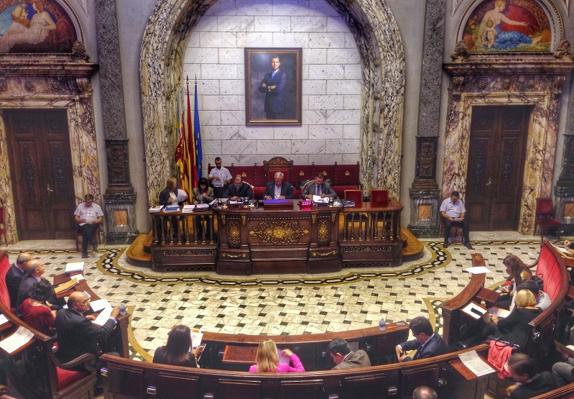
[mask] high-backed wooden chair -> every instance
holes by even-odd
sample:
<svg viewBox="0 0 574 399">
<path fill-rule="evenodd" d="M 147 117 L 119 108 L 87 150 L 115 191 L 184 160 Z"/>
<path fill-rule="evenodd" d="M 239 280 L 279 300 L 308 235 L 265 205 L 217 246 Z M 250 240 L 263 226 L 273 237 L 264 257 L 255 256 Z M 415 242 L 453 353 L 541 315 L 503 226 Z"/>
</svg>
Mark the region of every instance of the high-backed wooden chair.
<svg viewBox="0 0 574 399">
<path fill-rule="evenodd" d="M 541 241 L 543 241 L 545 235 L 551 232 L 559 239 L 561 231 L 562 224 L 559 220 L 554 217 L 554 211 L 553 202 L 552 198 L 537 198 L 536 203 L 535 226 L 535 232 L 538 227 L 539 231 L 540 229 Z"/>
<path fill-rule="evenodd" d="M 284 175 L 284 181 L 291 182 L 291 171 L 293 167 L 293 160 L 290 161 L 282 157 L 274 157 L 267 161 L 263 161 L 265 171 L 265 175 L 267 179 L 267 182 L 273 181 L 274 175 L 277 172 L 282 172 Z"/>
</svg>

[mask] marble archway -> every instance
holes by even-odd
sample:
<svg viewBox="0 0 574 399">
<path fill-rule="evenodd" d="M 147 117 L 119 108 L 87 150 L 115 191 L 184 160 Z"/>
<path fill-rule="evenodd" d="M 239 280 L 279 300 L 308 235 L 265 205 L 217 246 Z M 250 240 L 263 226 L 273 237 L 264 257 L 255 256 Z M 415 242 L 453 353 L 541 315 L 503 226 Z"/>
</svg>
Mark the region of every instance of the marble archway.
<svg viewBox="0 0 574 399">
<path fill-rule="evenodd" d="M 387 187 L 394 197 L 399 197 L 400 187 L 402 125 L 405 79 L 405 53 L 398 26 L 389 7 L 384 0 L 357 0 L 351 3 L 343 0 L 327 0 L 342 15 L 353 34 L 362 58 L 363 70 L 363 101 L 361 121 L 361 172 L 364 188 L 367 192 L 372 187 Z M 167 133 L 173 129 L 175 102 L 175 95 L 182 81 L 182 69 L 185 43 L 191 28 L 214 2 L 209 0 L 166 0 L 158 3 L 148 22 L 144 35 L 140 61 L 140 72 L 146 155 L 148 200 L 151 204 L 156 198 L 172 168 L 172 154 Z"/>
</svg>

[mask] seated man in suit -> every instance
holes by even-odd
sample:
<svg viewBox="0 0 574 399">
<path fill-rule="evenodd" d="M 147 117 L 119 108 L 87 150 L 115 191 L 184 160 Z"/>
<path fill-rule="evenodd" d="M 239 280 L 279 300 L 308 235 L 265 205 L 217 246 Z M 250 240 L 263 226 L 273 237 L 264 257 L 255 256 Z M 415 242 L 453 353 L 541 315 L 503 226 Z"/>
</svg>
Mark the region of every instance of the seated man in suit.
<svg viewBox="0 0 574 399">
<path fill-rule="evenodd" d="M 13 306 L 17 309 L 24 300 L 29 297 L 29 295 L 35 283 L 44 280 L 48 281 L 42 277 L 45 271 L 45 266 L 41 261 L 36 259 L 29 260 L 31 261 L 26 262 L 24 267 L 25 275 L 21 281 L 18 290 L 17 298 Z"/>
<path fill-rule="evenodd" d="M 371 364 L 368 354 L 363 350 L 351 351 L 348 342 L 342 339 L 333 339 L 328 346 L 328 352 L 332 360 L 336 365 L 332 369 L 347 369 L 361 367 L 369 367 Z"/>
<path fill-rule="evenodd" d="M 25 268 L 26 263 L 30 261 L 32 258 L 30 254 L 25 252 L 19 254 L 16 260 L 12 265 L 8 271 L 6 277 L 6 283 L 10 298 L 11 306 L 15 308 L 18 296 L 18 292 L 20 284 L 22 280 L 26 275 Z"/>
<path fill-rule="evenodd" d="M 234 179 L 233 183 L 227 187 L 227 192 L 226 196 L 231 200 L 237 200 L 240 198 L 253 198 L 253 191 L 250 185 L 242 181 L 242 176 L 239 174 L 237 174 Z"/>
<path fill-rule="evenodd" d="M 336 194 L 327 183 L 325 183 L 323 174 L 319 173 L 315 178 L 313 182 L 306 184 L 303 190 L 302 194 L 303 198 L 312 199 L 313 195 L 317 195 L 322 197 L 328 197 L 335 198 Z"/>
<path fill-rule="evenodd" d="M 94 198 L 92 194 L 86 194 L 83 202 L 78 205 L 74 213 L 76 223 L 78 224 L 82 237 L 82 258 L 88 258 L 88 246 L 92 241 L 94 235 L 102 221 L 103 216 L 103 212 L 100 206 L 93 202 Z"/>
<path fill-rule="evenodd" d="M 469 237 L 468 221 L 465 218 L 466 209 L 464 203 L 460 198 L 460 193 L 457 191 L 453 191 L 450 197 L 445 199 L 440 206 L 440 212 L 444 222 L 444 248 L 448 247 L 448 239 L 450 234 L 451 226 L 458 225 L 462 227 L 463 233 L 464 245 L 469 249 L 473 249 Z"/>
<path fill-rule="evenodd" d="M 288 199 L 292 198 L 293 190 L 293 186 L 288 182 L 284 182 L 284 176 L 283 172 L 277 171 L 274 175 L 274 182 L 267 183 L 266 187 L 266 191 L 264 195 L 264 199 Z"/>
<path fill-rule="evenodd" d="M 424 317 L 420 316 L 415 318 L 409 323 L 409 327 L 415 339 L 401 343 L 395 347 L 397 357 L 400 362 L 425 358 L 439 355 L 444 353 L 448 350 L 446 346 L 439 334 L 433 332 L 433 330 L 429 320 Z M 415 354 L 412 358 L 407 355 L 406 352 L 416 350 Z"/>
<path fill-rule="evenodd" d="M 57 355 L 61 361 L 66 362 L 85 353 L 91 353 L 98 356 L 107 349 L 116 325 L 116 319 L 119 314 L 119 308 L 114 308 L 109 319 L 101 327 L 91 321 L 95 319 L 94 315 L 88 316 L 83 316 L 90 308 L 90 297 L 84 292 L 75 291 L 69 296 L 67 304 L 69 308 L 59 310 L 56 317 L 55 324 L 58 340 L 59 347 Z"/>
</svg>

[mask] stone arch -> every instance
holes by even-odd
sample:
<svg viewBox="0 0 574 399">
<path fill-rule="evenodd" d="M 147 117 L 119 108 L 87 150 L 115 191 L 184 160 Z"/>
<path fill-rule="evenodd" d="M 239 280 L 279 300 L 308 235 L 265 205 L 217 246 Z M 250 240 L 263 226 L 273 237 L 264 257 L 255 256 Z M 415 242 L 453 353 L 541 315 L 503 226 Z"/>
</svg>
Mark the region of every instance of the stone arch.
<svg viewBox="0 0 574 399">
<path fill-rule="evenodd" d="M 353 33 L 362 59 L 363 69 L 363 79 L 361 129 L 361 173 L 365 192 L 372 187 L 385 187 L 398 199 L 400 190 L 402 125 L 405 79 L 405 52 L 398 26 L 390 9 L 384 0 L 358 0 L 351 2 L 343 0 L 328 0 L 329 4 L 340 13 Z M 152 204 L 170 172 L 173 157 L 169 144 L 168 133 L 173 128 L 175 95 L 182 80 L 183 58 L 186 40 L 191 28 L 214 2 L 213 0 L 166 0 L 158 3 L 145 28 L 140 59 L 140 72 L 146 155 L 148 200 Z"/>
</svg>

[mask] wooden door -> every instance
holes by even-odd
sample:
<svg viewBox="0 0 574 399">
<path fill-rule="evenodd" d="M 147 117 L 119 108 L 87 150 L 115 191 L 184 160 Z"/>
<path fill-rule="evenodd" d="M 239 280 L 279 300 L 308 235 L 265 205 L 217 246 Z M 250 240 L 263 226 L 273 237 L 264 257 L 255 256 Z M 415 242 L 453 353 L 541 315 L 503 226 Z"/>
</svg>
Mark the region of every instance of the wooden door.
<svg viewBox="0 0 574 399">
<path fill-rule="evenodd" d="M 19 239 L 41 239 L 70 238 L 74 237 L 73 211 L 75 206 L 69 137 L 66 110 L 3 110 L 10 150 L 10 163 L 15 201 Z"/>
<path fill-rule="evenodd" d="M 531 107 L 525 106 L 478 106 L 473 108 L 467 180 L 467 189 L 465 201 L 471 230 L 512 230 L 517 229 L 519 215 L 528 125 Z"/>
</svg>

